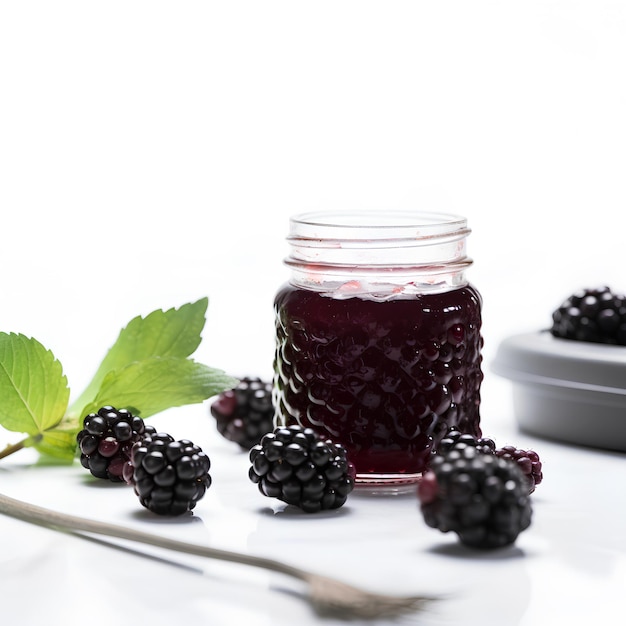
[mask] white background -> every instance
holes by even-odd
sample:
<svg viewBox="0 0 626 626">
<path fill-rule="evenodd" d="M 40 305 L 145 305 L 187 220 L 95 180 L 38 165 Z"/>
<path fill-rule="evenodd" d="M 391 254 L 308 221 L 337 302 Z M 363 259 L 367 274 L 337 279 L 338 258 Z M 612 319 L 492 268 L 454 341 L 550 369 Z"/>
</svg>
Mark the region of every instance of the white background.
<svg viewBox="0 0 626 626">
<path fill-rule="evenodd" d="M 468 249 L 475 262 L 468 275 L 483 294 L 487 361 L 502 335 L 549 325 L 551 311 L 575 288 L 605 283 L 625 291 L 623 217 L 626 201 L 626 6 L 618 1 L 308 2 L 33 1 L 0 3 L 0 266 L 2 274 L 0 329 L 35 336 L 61 359 L 73 389 L 81 388 L 120 329 L 132 316 L 210 296 L 209 315 L 199 359 L 236 375 L 270 372 L 273 335 L 272 296 L 288 274 L 282 263 L 289 215 L 306 210 L 341 208 L 441 209 L 466 215 L 472 230 Z"/>
<path fill-rule="evenodd" d="M 289 216 L 302 211 L 341 208 L 441 209 L 465 215 L 473 231 L 468 246 L 475 263 L 468 276 L 484 296 L 485 373 L 483 422 L 488 435 L 515 432 L 508 388 L 488 368 L 499 341 L 510 334 L 547 327 L 553 309 L 575 289 L 605 284 L 626 292 L 624 228 L 626 201 L 626 3 L 606 0 L 434 1 L 133 1 L 0 1 L 0 331 L 34 335 L 61 360 L 74 395 L 83 389 L 118 332 L 134 316 L 209 296 L 209 313 L 197 359 L 235 375 L 270 375 L 273 352 L 273 296 L 288 274 L 283 264 Z M 338 550 L 354 550 L 338 570 L 372 584 L 365 554 L 349 540 L 368 533 L 380 554 L 400 555 L 376 580 L 389 587 L 395 574 L 418 589 L 429 582 L 414 560 L 438 572 L 432 580 L 473 585 L 470 601 L 496 607 L 489 618 L 470 604 L 479 624 L 519 624 L 581 623 L 599 619 L 608 625 L 624 582 L 623 505 L 615 498 L 624 482 L 597 482 L 595 473 L 624 472 L 622 458 L 538 443 L 552 465 L 539 494 L 537 520 L 520 545 L 528 559 L 455 559 L 416 523 L 413 502 L 402 502 L 392 516 L 372 502 L 357 500 L 346 516 L 315 524 L 268 514 L 228 469 L 228 464 L 245 465 L 225 444 L 217 449 L 215 488 L 197 512 L 216 544 L 255 551 L 271 550 L 287 538 L 319 567 L 326 556 L 308 541 L 335 527 L 345 544 L 325 543 Z M 99 550 L 3 519 L 6 550 L 25 578 L 8 569 L 3 588 L 25 595 L 24 578 L 41 590 L 52 577 L 85 593 L 74 598 L 86 611 L 92 583 L 83 579 L 85 555 L 101 559 Z M 239 587 L 229 588 L 220 601 L 223 582 L 207 588 L 181 573 L 186 583 L 172 611 L 188 596 L 199 615 L 230 625 L 234 617 L 272 624 L 273 595 L 250 596 L 241 607 Z M 109 491 L 88 489 L 85 481 L 57 494 L 53 472 L 37 493 L 39 502 L 71 511 L 96 501 L 92 513 L 150 527 Z M 21 470 L 18 458 L 2 475 L 5 490 L 20 496 L 44 479 Z M 85 613 L 73 614 L 51 590 L 41 598 L 55 626 L 83 623 Z M 139 560 L 125 554 L 111 577 L 133 585 Z M 285 624 L 305 623 L 295 598 L 281 615 Z M 108 608 L 118 618 L 138 609 L 129 598 Z M 491 591 L 510 575 L 520 586 L 494 598 Z M 158 590 L 173 570 L 152 564 Z M 30 602 L 20 600 L 8 605 L 18 621 Z M 166 612 L 148 617 L 154 625 L 181 618 Z M 199 430 L 214 433 L 210 422 L 196 421 Z M 204 525 L 192 523 L 197 537 L 204 539 Z M 558 580 L 567 584 L 553 605 Z M 185 414 L 207 416 L 205 406 Z M 388 543 L 379 532 L 391 527 Z M 456 610 L 470 619 L 462 602 Z"/>
</svg>

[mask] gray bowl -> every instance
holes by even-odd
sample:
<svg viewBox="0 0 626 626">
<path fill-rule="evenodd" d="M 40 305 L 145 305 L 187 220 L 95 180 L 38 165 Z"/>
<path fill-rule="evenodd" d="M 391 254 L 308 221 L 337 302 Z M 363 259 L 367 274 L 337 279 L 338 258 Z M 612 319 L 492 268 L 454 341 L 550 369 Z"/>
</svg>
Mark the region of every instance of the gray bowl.
<svg viewBox="0 0 626 626">
<path fill-rule="evenodd" d="M 600 344 L 555 338 L 547 330 L 510 337 L 502 341 L 496 352 L 491 368 L 495 373 L 512 381 L 514 414 L 520 429 L 529 433 L 564 442 L 617 451 L 626 451 L 626 347 Z"/>
</svg>

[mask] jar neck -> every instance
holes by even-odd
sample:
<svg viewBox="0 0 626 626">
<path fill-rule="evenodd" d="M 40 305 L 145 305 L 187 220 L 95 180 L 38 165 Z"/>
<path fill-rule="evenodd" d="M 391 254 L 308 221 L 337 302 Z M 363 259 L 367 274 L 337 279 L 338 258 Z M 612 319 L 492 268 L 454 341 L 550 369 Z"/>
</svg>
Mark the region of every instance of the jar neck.
<svg viewBox="0 0 626 626">
<path fill-rule="evenodd" d="M 473 262 L 466 255 L 466 239 L 470 232 L 465 218 L 449 214 L 398 211 L 378 212 L 357 211 L 353 212 L 322 212 L 301 214 L 291 218 L 289 236 L 290 254 L 284 261 L 292 270 L 291 283 L 298 287 L 323 292 L 334 297 L 368 297 L 383 299 L 413 296 L 420 293 L 446 291 L 467 284 L 464 272 Z"/>
</svg>

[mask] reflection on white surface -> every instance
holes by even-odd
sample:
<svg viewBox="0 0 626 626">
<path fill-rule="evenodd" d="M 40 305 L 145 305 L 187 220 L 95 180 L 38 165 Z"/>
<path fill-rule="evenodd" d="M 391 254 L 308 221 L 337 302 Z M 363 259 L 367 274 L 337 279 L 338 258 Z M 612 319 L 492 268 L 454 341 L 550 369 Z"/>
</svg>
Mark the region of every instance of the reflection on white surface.
<svg viewBox="0 0 626 626">
<path fill-rule="evenodd" d="M 157 518 L 142 509 L 129 487 L 97 481 L 78 465 L 68 468 L 38 468 L 12 461 L 0 468 L 3 493 L 66 512 L 111 521 L 194 542 L 277 558 L 375 590 L 393 593 L 432 593 L 445 595 L 426 612 L 400 622 L 431 625 L 548 626 L 558 616 L 561 623 L 580 624 L 592 615 L 608 622 L 621 605 L 626 569 L 626 539 L 622 531 L 626 510 L 626 496 L 621 486 L 626 478 L 626 465 L 622 455 L 569 447 L 532 438 L 516 431 L 505 420 L 484 418 L 498 441 L 513 440 L 538 450 L 544 460 L 545 479 L 533 495 L 534 521 L 511 548 L 483 554 L 460 546 L 454 536 L 427 528 L 421 519 L 414 495 L 375 497 L 354 492 L 343 509 L 311 516 L 262 496 L 247 477 L 247 455 L 218 436 L 203 405 L 155 415 L 159 428 L 193 436 L 211 455 L 213 484 L 192 515 L 173 520 Z M 284 577 L 233 564 L 220 563 L 114 540 L 86 540 L 2 517 L 0 586 L 7 623 L 33 623 L 38 610 L 31 601 L 32 589 L 37 589 L 38 606 L 45 606 L 52 626 L 81 624 L 101 598 L 109 598 L 99 610 L 96 624 L 142 615 L 159 626 L 183 619 L 220 625 L 244 622 L 285 625 L 319 623 L 320 619 L 303 600 L 301 585 Z"/>
</svg>

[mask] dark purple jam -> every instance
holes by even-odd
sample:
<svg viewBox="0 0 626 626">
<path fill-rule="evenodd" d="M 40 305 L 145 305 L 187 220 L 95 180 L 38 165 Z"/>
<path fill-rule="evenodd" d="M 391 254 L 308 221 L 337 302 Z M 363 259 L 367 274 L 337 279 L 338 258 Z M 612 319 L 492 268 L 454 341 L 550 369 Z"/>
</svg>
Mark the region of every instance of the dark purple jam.
<svg viewBox="0 0 626 626">
<path fill-rule="evenodd" d="M 275 360 L 275 380 L 279 413 L 286 423 L 301 423 L 344 445 L 359 475 L 408 475 L 422 473 L 432 450 L 451 427 L 481 437 L 479 406 L 482 372 L 481 297 L 471 285 L 440 293 L 426 293 L 407 298 L 379 301 L 354 297 L 339 299 L 286 284 L 278 293 L 275 301 L 277 340 Z"/>
</svg>

